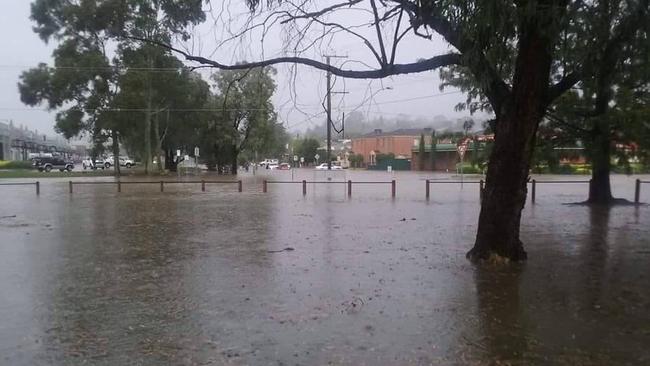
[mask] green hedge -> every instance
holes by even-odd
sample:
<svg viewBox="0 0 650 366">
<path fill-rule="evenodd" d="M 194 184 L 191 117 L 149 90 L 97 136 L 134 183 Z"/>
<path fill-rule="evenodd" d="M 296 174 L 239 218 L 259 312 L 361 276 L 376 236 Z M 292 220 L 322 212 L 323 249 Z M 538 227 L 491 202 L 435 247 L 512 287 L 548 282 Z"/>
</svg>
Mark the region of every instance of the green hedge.
<svg viewBox="0 0 650 366">
<path fill-rule="evenodd" d="M 464 163 L 463 166 L 463 174 L 483 174 L 483 170 L 478 166 L 473 166 L 469 163 Z M 460 164 L 457 164 L 457 173 L 460 173 Z"/>
<path fill-rule="evenodd" d="M 31 161 L 0 161 L 0 169 L 31 169 L 32 165 Z"/>
</svg>

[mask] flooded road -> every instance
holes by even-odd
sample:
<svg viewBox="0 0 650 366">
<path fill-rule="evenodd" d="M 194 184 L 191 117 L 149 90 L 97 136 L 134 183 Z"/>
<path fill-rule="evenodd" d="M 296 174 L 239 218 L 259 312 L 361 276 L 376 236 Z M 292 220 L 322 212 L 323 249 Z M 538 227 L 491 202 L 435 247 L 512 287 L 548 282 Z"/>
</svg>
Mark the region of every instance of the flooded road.
<svg viewBox="0 0 650 366">
<path fill-rule="evenodd" d="M 471 265 L 464 257 L 473 243 L 479 210 L 478 184 L 432 184 L 430 200 L 425 200 L 424 179 L 447 180 L 456 178 L 409 173 L 344 172 L 336 173 L 333 181 L 397 181 L 397 195 L 393 200 L 389 184 L 355 185 L 349 198 L 344 184 L 308 185 L 305 197 L 300 184 L 269 184 L 268 193 L 262 193 L 261 180 L 291 180 L 291 172 L 267 172 L 244 176 L 244 193 L 238 193 L 236 185 L 208 185 L 206 193 L 196 184 L 166 186 L 163 194 L 156 185 L 124 185 L 119 195 L 113 185 L 76 186 L 70 196 L 66 180 L 41 180 L 41 195 L 37 197 L 32 187 L 0 187 L 0 365 L 395 365 L 458 364 L 650 365 L 650 206 L 622 206 L 606 209 L 562 204 L 586 199 L 586 184 L 538 184 L 536 205 L 526 204 L 521 234 L 530 258 L 527 263 L 505 267 Z M 615 176 L 612 181 L 616 196 L 633 199 L 634 178 Z M 325 180 L 324 173 L 297 171 L 292 179 Z M 641 200 L 650 202 L 650 185 L 645 185 Z"/>
</svg>

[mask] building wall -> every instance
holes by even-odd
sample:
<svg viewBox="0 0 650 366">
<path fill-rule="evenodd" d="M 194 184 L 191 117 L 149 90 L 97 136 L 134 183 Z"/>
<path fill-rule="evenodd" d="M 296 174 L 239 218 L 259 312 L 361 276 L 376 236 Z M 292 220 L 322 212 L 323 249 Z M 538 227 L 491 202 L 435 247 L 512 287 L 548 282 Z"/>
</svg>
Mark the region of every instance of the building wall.
<svg viewBox="0 0 650 366">
<path fill-rule="evenodd" d="M 0 159 L 9 160 L 27 160 L 30 153 L 34 154 L 43 153 L 51 153 L 55 152 L 66 157 L 70 157 L 72 150 L 68 143 L 61 136 L 46 136 L 35 131 L 29 130 L 21 126 L 20 128 L 16 127 L 11 124 L 0 123 Z"/>
<path fill-rule="evenodd" d="M 9 126 L 3 123 L 0 123 L 0 160 L 11 160 L 11 153 L 10 149 L 11 145 L 11 140 L 9 130 Z"/>
<path fill-rule="evenodd" d="M 362 154 L 364 159 L 364 164 L 369 164 L 371 152 L 375 152 L 375 154 L 385 154 L 392 153 L 396 156 L 403 156 L 407 158 L 411 158 L 411 153 L 414 139 L 419 139 L 418 136 L 374 136 L 358 138 L 352 140 L 352 151 L 356 154 Z"/>
<path fill-rule="evenodd" d="M 452 172 L 456 170 L 456 166 L 460 161 L 458 155 L 456 151 L 440 151 L 436 152 L 435 169 L 431 169 L 431 153 L 427 151 L 424 154 L 424 171 L 429 171 L 433 170 L 440 171 L 450 171 Z M 415 151 L 414 150 L 411 162 L 411 170 L 419 170 L 420 165 L 419 164 L 420 159 L 419 152 Z"/>
</svg>

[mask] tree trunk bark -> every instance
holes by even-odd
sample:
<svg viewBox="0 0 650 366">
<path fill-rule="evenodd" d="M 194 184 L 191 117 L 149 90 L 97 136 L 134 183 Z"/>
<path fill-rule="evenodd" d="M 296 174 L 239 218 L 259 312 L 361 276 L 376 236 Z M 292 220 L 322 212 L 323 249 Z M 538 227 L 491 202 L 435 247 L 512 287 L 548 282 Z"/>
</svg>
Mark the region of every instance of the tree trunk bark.
<svg viewBox="0 0 650 366">
<path fill-rule="evenodd" d="M 157 113 L 156 116 L 154 120 L 154 134 L 156 137 L 156 149 L 155 153 L 157 162 L 157 168 L 158 172 L 162 172 L 163 170 L 162 157 L 162 142 L 160 134 L 159 122 L 159 118 Z"/>
<path fill-rule="evenodd" d="M 236 146 L 232 145 L 231 158 L 231 175 L 237 175 L 238 173 L 238 156 L 239 152 Z"/>
<path fill-rule="evenodd" d="M 551 64 L 552 36 L 552 30 L 545 29 L 551 15 L 542 15 L 545 10 L 539 8 L 535 17 L 521 26 L 520 37 L 512 90 L 497 109 L 497 121 L 494 145 L 488 166 L 484 196 L 481 208 L 475 245 L 467 254 L 467 258 L 473 261 L 493 258 L 513 261 L 524 260 L 528 257 L 519 238 L 521 213 L 525 203 L 530 160 L 532 156 L 537 128 L 548 104 L 549 78 Z"/>
<path fill-rule="evenodd" d="M 149 97 L 147 104 L 147 108 L 145 114 L 144 139 L 144 146 L 145 174 L 148 174 L 150 170 L 149 169 L 150 165 L 152 162 L 151 139 L 151 101 Z"/>
<path fill-rule="evenodd" d="M 614 200 L 611 192 L 610 176 L 611 166 L 611 146 L 609 130 L 609 122 L 606 117 L 599 117 L 595 124 L 592 134 L 592 177 L 589 187 L 589 195 L 588 202 L 598 204 L 609 204 Z"/>
<path fill-rule="evenodd" d="M 120 154 L 119 141 L 119 137 L 117 132 L 115 129 L 111 130 L 111 135 L 113 143 L 112 145 L 113 157 L 114 168 L 115 176 L 120 177 L 121 173 L 121 170 L 119 158 Z"/>
<path fill-rule="evenodd" d="M 152 84 L 151 75 L 149 72 L 147 75 L 147 102 L 145 114 L 144 139 L 144 156 L 145 162 L 144 166 L 145 170 L 145 174 L 149 174 L 149 168 L 152 163 L 151 138 L 151 134 L 152 98 Z M 150 69 L 153 68 L 153 63 L 150 58 L 148 62 Z"/>
</svg>

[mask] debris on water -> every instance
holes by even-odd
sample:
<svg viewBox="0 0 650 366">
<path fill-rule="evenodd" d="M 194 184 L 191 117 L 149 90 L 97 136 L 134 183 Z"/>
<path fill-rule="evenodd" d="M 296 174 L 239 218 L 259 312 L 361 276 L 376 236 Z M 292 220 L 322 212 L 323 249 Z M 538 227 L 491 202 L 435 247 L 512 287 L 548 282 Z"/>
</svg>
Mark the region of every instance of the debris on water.
<svg viewBox="0 0 650 366">
<path fill-rule="evenodd" d="M 16 218 L 18 216 L 14 215 L 9 215 L 5 216 L 0 216 L 0 220 L 1 219 Z"/>
<path fill-rule="evenodd" d="M 276 253 L 288 251 L 292 251 L 296 250 L 292 247 L 286 247 L 286 248 L 279 250 L 269 250 L 266 252 L 271 253 Z"/>
<path fill-rule="evenodd" d="M 398 221 L 404 222 L 407 221 L 406 218 L 402 218 L 401 220 Z"/>
<path fill-rule="evenodd" d="M 349 314 L 355 313 L 355 312 L 359 311 L 361 307 L 365 305 L 365 303 L 362 298 L 358 297 L 354 297 L 351 301 L 347 301 L 341 304 L 343 306 L 343 310 L 341 310 L 341 313 L 345 312 Z"/>
</svg>

